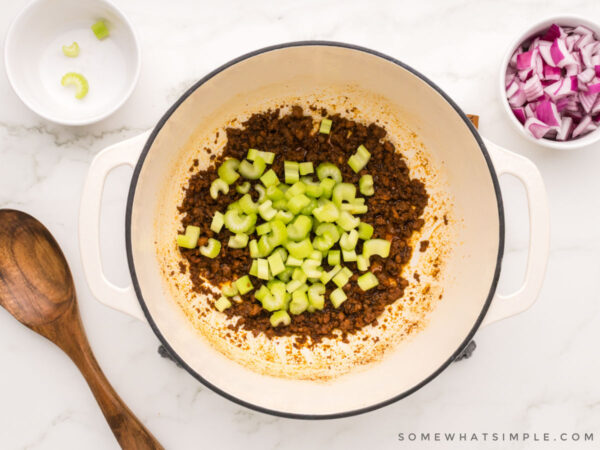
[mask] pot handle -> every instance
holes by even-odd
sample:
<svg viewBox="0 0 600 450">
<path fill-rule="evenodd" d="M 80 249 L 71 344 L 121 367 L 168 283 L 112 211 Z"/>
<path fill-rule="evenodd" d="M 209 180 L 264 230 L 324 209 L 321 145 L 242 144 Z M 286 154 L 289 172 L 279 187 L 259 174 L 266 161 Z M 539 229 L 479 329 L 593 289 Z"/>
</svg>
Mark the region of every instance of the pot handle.
<svg viewBox="0 0 600 450">
<path fill-rule="evenodd" d="M 526 189 L 529 209 L 529 234 L 530 238 L 526 271 L 524 284 L 515 292 L 508 295 L 502 295 L 496 292 L 482 325 L 487 325 L 502 319 L 521 313 L 531 307 L 536 300 L 543 284 L 550 247 L 549 210 L 547 195 L 542 177 L 536 166 L 529 160 L 519 155 L 509 151 L 484 138 L 485 145 L 490 152 L 497 175 L 509 174 L 518 178 L 523 184 Z"/>
<path fill-rule="evenodd" d="M 79 240 L 83 269 L 92 294 L 102 303 L 110 307 L 128 314 L 142 321 L 146 321 L 131 283 L 124 288 L 115 285 L 108 280 L 104 274 L 101 261 L 99 228 L 103 190 L 107 175 L 115 168 L 124 165 L 135 166 L 142 149 L 150 134 L 150 130 L 136 136 L 105 148 L 95 156 L 90 166 L 83 190 L 81 201 L 79 217 Z"/>
</svg>

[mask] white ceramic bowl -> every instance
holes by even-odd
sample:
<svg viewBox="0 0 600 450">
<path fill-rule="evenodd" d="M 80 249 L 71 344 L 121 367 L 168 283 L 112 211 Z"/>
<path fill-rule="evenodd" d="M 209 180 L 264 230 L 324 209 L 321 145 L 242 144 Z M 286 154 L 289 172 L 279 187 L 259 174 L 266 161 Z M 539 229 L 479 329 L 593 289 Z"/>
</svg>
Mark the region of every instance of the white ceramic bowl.
<svg viewBox="0 0 600 450">
<path fill-rule="evenodd" d="M 597 38 L 600 38 L 600 26 L 581 17 L 575 16 L 555 16 L 542 21 L 531 27 L 517 37 L 508 49 L 503 59 L 500 70 L 499 85 L 499 90 L 502 104 L 510 120 L 522 135 L 532 142 L 550 148 L 562 150 L 570 150 L 594 144 L 600 140 L 600 128 L 582 137 L 568 141 L 556 141 L 548 139 L 536 139 L 527 132 L 522 125 L 514 115 L 506 97 L 505 80 L 505 74 L 511 57 L 513 53 L 521 43 L 547 29 L 551 24 L 555 23 L 562 26 L 572 26 L 583 25 L 593 30 Z"/>
<path fill-rule="evenodd" d="M 141 61 L 139 44 L 132 26 L 123 13 L 107 0 L 33 0 L 13 21 L 6 36 L 4 57 L 8 78 L 15 92 L 28 107 L 41 116 L 51 121 L 67 125 L 84 125 L 99 121 L 117 110 L 131 94 L 139 76 Z M 61 86 L 61 77 L 68 72 L 78 72 L 85 76 L 89 83 L 89 92 L 82 100 L 76 99 L 72 87 Z M 105 20 L 111 35 L 101 41 L 96 38 L 90 27 L 99 19 Z M 80 55 L 74 58 L 66 57 L 62 51 L 62 45 L 70 45 L 74 40 L 80 45 Z"/>
</svg>

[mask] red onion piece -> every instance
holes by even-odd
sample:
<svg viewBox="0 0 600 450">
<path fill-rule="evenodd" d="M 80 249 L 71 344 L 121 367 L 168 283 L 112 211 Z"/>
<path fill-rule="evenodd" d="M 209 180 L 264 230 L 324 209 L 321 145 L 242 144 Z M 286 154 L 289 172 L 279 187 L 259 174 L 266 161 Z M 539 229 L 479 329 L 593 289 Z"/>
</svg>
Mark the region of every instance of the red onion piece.
<svg viewBox="0 0 600 450">
<path fill-rule="evenodd" d="M 535 110 L 536 116 L 538 119 L 547 125 L 552 126 L 560 126 L 561 118 L 558 112 L 555 104 L 547 100 L 545 100 L 538 103 Z"/>
<path fill-rule="evenodd" d="M 530 132 L 532 136 L 538 139 L 542 138 L 550 129 L 551 127 L 546 124 L 535 117 L 531 117 L 525 122 L 524 126 L 526 130 Z"/>
</svg>

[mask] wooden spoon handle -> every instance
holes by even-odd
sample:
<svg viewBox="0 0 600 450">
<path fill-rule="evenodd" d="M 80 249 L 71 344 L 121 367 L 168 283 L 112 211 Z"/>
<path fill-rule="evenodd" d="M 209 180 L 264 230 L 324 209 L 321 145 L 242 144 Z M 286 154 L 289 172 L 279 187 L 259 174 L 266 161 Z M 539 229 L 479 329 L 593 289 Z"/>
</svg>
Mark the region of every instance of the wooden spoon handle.
<svg viewBox="0 0 600 450">
<path fill-rule="evenodd" d="M 162 445 L 155 438 L 144 426 L 125 404 L 112 387 L 99 366 L 90 347 L 82 325 L 76 302 L 73 302 L 73 308 L 54 324 L 57 339 L 53 341 L 64 350 L 78 367 L 85 378 L 118 442 L 123 449 L 163 449 Z"/>
</svg>

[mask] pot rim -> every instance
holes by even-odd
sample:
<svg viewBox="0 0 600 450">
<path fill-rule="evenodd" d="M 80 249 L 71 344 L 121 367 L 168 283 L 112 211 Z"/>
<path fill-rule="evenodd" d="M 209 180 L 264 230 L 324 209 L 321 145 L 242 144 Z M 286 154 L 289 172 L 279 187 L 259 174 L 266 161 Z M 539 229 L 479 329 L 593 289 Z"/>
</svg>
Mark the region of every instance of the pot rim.
<svg viewBox="0 0 600 450">
<path fill-rule="evenodd" d="M 378 409 L 398 401 L 417 391 L 434 379 L 449 366 L 469 343 L 480 326 L 489 308 L 497 288 L 503 256 L 505 235 L 504 208 L 498 178 L 487 148 L 477 130 L 458 105 L 437 85 L 418 71 L 394 58 L 374 50 L 357 45 L 333 41 L 315 40 L 305 40 L 285 43 L 266 47 L 244 54 L 222 65 L 206 75 L 188 89 L 167 111 L 159 120 L 152 131 L 140 155 L 132 176 L 127 200 L 125 232 L 127 259 L 134 289 L 143 312 L 154 333 L 176 362 L 201 383 L 216 393 L 235 403 L 256 411 L 280 417 L 298 419 L 315 420 L 343 418 L 358 415 Z M 401 67 L 425 82 L 447 101 L 466 124 L 478 144 L 487 164 L 496 196 L 499 218 L 499 244 L 494 274 L 488 295 L 480 313 L 468 334 L 453 354 L 432 373 L 413 387 L 384 401 L 361 408 L 332 414 L 306 414 L 292 413 L 266 408 L 246 401 L 234 396 L 214 385 L 193 369 L 180 357 L 160 331 L 145 303 L 137 277 L 133 257 L 131 233 L 131 217 L 135 193 L 140 173 L 146 157 L 158 133 L 176 110 L 194 91 L 221 72 L 238 63 L 261 54 L 282 49 L 303 46 L 322 46 L 339 47 L 363 52 L 384 59 Z"/>
</svg>

